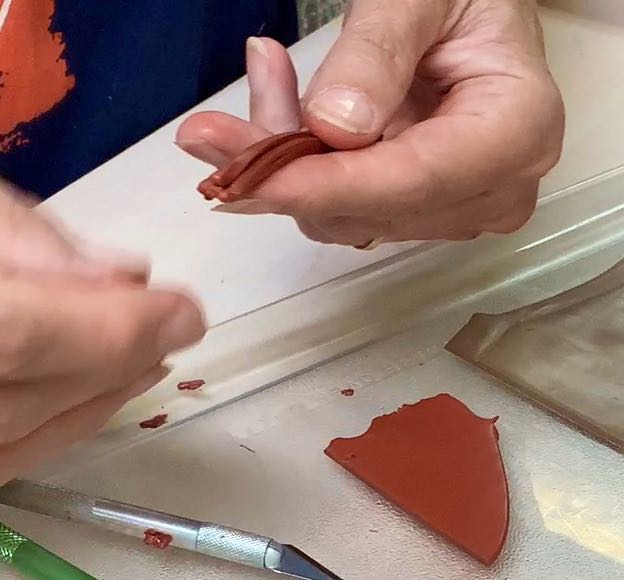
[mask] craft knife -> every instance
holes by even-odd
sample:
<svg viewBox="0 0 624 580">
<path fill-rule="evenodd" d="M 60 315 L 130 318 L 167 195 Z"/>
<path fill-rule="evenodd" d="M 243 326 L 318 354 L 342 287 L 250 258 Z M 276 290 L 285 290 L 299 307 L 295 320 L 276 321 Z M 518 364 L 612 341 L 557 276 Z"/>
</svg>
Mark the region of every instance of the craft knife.
<svg viewBox="0 0 624 580">
<path fill-rule="evenodd" d="M 171 538 L 170 545 L 246 566 L 270 571 L 303 580 L 341 580 L 338 576 L 332 573 L 294 546 L 280 543 L 270 538 L 212 523 L 194 520 L 105 499 L 91 497 L 81 493 L 27 480 L 14 480 L 0 488 L 0 503 L 9 506 L 63 520 L 85 523 L 127 535 L 144 538 L 146 530 L 154 530 Z"/>
</svg>

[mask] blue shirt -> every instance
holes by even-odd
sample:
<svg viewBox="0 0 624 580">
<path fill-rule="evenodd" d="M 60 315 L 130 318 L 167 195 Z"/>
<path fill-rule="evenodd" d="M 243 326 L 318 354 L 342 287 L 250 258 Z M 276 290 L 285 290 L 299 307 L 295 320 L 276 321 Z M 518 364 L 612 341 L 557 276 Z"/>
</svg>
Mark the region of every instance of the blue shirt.
<svg viewBox="0 0 624 580">
<path fill-rule="evenodd" d="M 38 91 L 38 86 L 55 87 L 53 96 L 25 93 L 19 83 L 22 63 L 19 49 L 13 63 L 0 55 L 0 120 L 5 133 L 0 133 L 0 175 L 26 190 L 47 197 L 110 158 L 240 76 L 244 70 L 244 43 L 248 36 L 262 34 L 289 44 L 297 39 L 297 20 L 294 0 L 59 0 L 12 0 L 0 36 L 0 52 L 4 43 L 17 42 L 34 28 L 30 23 L 20 23 L 17 19 L 48 8 L 51 18 L 34 40 L 24 39 L 41 52 L 28 65 L 35 70 L 30 91 Z M 12 96 L 19 103 L 30 95 L 37 103 L 25 112 L 19 107 L 7 108 Z M 8 122 L 17 108 L 24 117 Z M 49 108 L 37 114 L 38 108 L 49 99 Z M 58 79 L 59 66 L 65 77 Z"/>
</svg>

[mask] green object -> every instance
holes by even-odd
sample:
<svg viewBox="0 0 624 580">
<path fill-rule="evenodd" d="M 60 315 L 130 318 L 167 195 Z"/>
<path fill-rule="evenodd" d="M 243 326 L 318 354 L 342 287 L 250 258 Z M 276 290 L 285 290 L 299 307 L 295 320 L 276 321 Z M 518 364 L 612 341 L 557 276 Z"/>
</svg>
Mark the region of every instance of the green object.
<svg viewBox="0 0 624 580">
<path fill-rule="evenodd" d="M 98 580 L 84 572 L 25 537 L 0 523 L 0 561 L 10 565 L 26 577 L 35 580 Z"/>
</svg>

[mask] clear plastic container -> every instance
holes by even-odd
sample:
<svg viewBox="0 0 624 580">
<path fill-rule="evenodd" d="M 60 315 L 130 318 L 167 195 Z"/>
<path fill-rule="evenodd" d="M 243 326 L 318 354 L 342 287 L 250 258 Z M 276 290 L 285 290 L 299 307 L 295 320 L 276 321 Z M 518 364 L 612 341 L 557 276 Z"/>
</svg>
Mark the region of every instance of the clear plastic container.
<svg viewBox="0 0 624 580">
<path fill-rule="evenodd" d="M 612 265 L 624 255 L 624 167 L 606 173 L 541 199 L 535 216 L 527 226 L 512 236 L 486 236 L 468 243 L 427 243 L 370 266 L 219 325 L 211 329 L 202 348 L 177 357 L 172 375 L 146 395 L 132 402 L 117 415 L 97 437 L 76 447 L 53 472 L 77 461 L 85 461 L 164 433 L 171 428 L 336 357 L 419 325 L 442 320 L 437 329 L 449 338 L 459 327 L 447 328 L 443 322 L 446 316 L 460 309 L 470 314 L 487 302 L 489 312 L 502 311 L 541 299 L 586 281 Z M 168 424 L 156 430 L 140 429 L 139 422 L 161 413 L 168 413 Z M 199 391 L 183 392 L 176 390 L 177 382 L 202 378 L 207 384 Z"/>
</svg>

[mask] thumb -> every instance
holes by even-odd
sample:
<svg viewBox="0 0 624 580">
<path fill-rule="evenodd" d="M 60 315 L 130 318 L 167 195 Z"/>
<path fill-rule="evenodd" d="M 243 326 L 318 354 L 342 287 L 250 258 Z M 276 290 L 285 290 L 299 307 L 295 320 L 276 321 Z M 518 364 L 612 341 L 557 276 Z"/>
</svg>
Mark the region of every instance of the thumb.
<svg viewBox="0 0 624 580">
<path fill-rule="evenodd" d="M 7 305 L 7 311 L 0 314 L 0 321 L 10 336 L 7 340 L 14 347 L 1 351 L 0 369 L 8 365 L 12 373 L 23 381 L 36 382 L 49 377 L 64 377 L 82 375 L 95 378 L 95 383 L 116 386 L 127 384 L 136 380 L 170 353 L 189 346 L 201 338 L 206 330 L 202 310 L 192 299 L 178 292 L 146 290 L 138 287 L 122 286 L 83 288 L 79 286 L 49 281 L 45 284 L 22 277 L 15 277 L 0 283 L 0 304 Z M 5 361 L 7 357 L 18 360 Z M 83 385 L 81 392 L 88 389 Z"/>
<path fill-rule="evenodd" d="M 314 77 L 304 99 L 304 119 L 306 126 L 330 145 L 340 149 L 361 147 L 372 143 L 380 136 L 404 100 L 413 81 L 417 65 L 424 54 L 441 36 L 446 14 L 448 2 L 434 0 L 354 0 L 342 33 Z"/>
<path fill-rule="evenodd" d="M 4 381 L 3 394 L 11 414 L 0 418 L 0 443 L 20 439 L 54 417 L 96 398 L 135 383 L 160 366 L 164 357 L 199 340 L 206 331 L 202 312 L 192 300 L 180 293 L 168 291 L 149 291 L 135 287 L 123 286 L 87 289 L 51 283 L 43 284 L 24 278 L 15 277 L 0 283 L 1 324 L 7 335 L 0 348 L 0 370 Z"/>
</svg>

